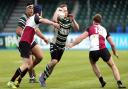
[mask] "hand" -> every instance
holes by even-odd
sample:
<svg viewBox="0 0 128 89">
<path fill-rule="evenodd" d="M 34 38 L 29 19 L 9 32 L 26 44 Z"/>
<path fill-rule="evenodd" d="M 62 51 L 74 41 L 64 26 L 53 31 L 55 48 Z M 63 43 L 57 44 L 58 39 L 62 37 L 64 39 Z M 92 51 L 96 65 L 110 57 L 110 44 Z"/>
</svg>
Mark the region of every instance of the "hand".
<svg viewBox="0 0 128 89">
<path fill-rule="evenodd" d="M 73 44 L 71 43 L 67 44 L 66 43 L 66 48 L 72 48 L 73 46 Z"/>
<path fill-rule="evenodd" d="M 119 57 L 117 53 L 113 53 L 116 58 L 118 59 Z"/>
<path fill-rule="evenodd" d="M 49 44 L 49 40 L 48 39 L 44 39 L 44 42 L 47 44 Z"/>
<path fill-rule="evenodd" d="M 72 22 L 74 20 L 74 16 L 71 14 L 69 14 L 69 17 Z"/>
<path fill-rule="evenodd" d="M 53 23 L 53 27 L 54 26 L 59 29 L 60 27 L 61 26 L 57 23 Z"/>
</svg>

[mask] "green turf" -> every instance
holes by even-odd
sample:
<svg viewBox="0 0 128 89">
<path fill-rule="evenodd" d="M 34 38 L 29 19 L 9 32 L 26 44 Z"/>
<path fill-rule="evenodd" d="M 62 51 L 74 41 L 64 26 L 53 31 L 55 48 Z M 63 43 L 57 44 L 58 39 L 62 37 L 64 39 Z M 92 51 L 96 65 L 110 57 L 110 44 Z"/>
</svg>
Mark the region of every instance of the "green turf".
<svg viewBox="0 0 128 89">
<path fill-rule="evenodd" d="M 98 80 L 93 73 L 93 72 L 89 63 L 88 55 L 88 51 L 76 51 L 66 50 L 64 54 L 61 61 L 60 62 L 55 68 L 55 69 L 52 74 L 47 81 L 47 87 L 45 88 L 41 88 L 39 84 L 40 83 L 32 84 L 28 83 L 28 78 L 29 80 L 28 74 L 25 76 L 23 80 L 19 89 L 102 89 L 99 84 Z M 0 89 L 9 89 L 6 85 L 7 81 L 8 82 L 15 71 L 18 66 L 21 65 L 22 61 L 19 55 L 19 52 L 15 50 L 1 50 L 0 53 Z M 127 54 L 128 55 L 127 51 L 119 51 L 119 59 L 117 59 L 114 57 L 113 57 L 116 64 L 119 69 L 123 82 L 128 88 L 128 58 Z M 109 67 L 100 59 L 100 60 L 98 63 L 105 80 L 106 80 L 107 84 L 105 88 L 103 89 L 117 89 L 116 81 L 115 81 L 111 71 Z M 50 60 L 50 56 L 49 51 L 44 51 L 45 55 L 44 60 L 36 67 L 37 79 L 38 79 L 40 73 L 44 70 L 45 66 Z"/>
</svg>

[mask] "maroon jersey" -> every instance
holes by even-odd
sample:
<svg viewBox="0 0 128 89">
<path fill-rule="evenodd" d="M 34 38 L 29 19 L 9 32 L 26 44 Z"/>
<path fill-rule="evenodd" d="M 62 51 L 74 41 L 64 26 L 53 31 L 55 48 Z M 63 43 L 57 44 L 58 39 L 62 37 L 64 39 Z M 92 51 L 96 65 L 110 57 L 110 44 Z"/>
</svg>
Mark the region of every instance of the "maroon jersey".
<svg viewBox="0 0 128 89">
<path fill-rule="evenodd" d="M 28 19 L 26 23 L 25 28 L 23 31 L 20 41 L 24 41 L 29 43 L 30 45 L 32 43 L 34 38 L 35 32 L 35 28 L 37 28 L 39 24 L 39 16 L 35 15 L 32 16 Z"/>
<path fill-rule="evenodd" d="M 89 35 L 90 45 L 90 51 L 98 50 L 106 48 L 105 41 L 106 37 L 110 36 L 109 35 L 109 33 L 107 33 L 106 29 L 102 26 L 99 24 L 94 24 L 90 26 L 87 31 L 88 31 Z"/>
</svg>

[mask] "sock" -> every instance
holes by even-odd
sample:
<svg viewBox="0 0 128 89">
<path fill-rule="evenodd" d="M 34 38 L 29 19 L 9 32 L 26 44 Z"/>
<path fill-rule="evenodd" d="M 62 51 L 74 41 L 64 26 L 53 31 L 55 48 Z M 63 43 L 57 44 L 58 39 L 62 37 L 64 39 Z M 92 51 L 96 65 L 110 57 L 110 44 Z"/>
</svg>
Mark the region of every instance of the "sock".
<svg viewBox="0 0 128 89">
<path fill-rule="evenodd" d="M 46 80 L 51 74 L 53 70 L 53 67 L 49 67 L 47 64 L 45 71 L 44 69 L 44 80 Z"/>
<path fill-rule="evenodd" d="M 32 69 L 28 70 L 30 78 L 31 79 L 36 77 L 35 71 L 32 67 Z"/>
<path fill-rule="evenodd" d="M 103 77 L 100 77 L 99 80 L 101 83 L 104 82 Z"/>
<path fill-rule="evenodd" d="M 13 83 L 16 79 L 21 73 L 21 69 L 19 68 L 18 68 L 15 73 L 11 79 L 11 80 Z"/>
<path fill-rule="evenodd" d="M 107 84 L 106 83 L 104 80 L 102 76 L 99 78 L 99 82 L 100 81 L 102 87 L 103 87 Z"/>
<path fill-rule="evenodd" d="M 25 76 L 28 70 L 28 68 L 27 68 L 22 72 L 21 73 L 17 81 L 19 82 L 17 83 L 21 83 L 22 78 Z"/>
</svg>

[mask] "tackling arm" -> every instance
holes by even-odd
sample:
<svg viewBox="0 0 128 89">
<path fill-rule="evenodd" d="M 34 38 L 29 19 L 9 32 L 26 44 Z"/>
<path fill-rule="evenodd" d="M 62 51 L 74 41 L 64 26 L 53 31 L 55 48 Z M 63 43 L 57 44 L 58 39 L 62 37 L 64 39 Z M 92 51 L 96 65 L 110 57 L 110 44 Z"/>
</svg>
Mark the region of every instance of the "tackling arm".
<svg viewBox="0 0 128 89">
<path fill-rule="evenodd" d="M 79 36 L 71 43 L 67 46 L 70 48 L 71 48 L 76 45 L 78 44 L 84 39 L 88 37 L 88 32 L 86 31 Z"/>
</svg>

